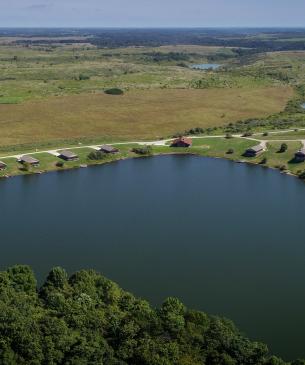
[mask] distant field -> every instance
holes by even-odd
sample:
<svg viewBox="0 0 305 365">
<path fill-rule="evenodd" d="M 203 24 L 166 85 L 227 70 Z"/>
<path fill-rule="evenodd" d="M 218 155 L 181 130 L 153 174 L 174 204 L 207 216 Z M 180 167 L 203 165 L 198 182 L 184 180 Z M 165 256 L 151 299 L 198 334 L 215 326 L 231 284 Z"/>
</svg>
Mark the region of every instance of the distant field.
<svg viewBox="0 0 305 365">
<path fill-rule="evenodd" d="M 36 143 L 51 140 L 98 136 L 124 140 L 157 138 L 195 127 L 208 127 L 222 125 L 227 122 L 246 118 L 267 116 L 283 109 L 288 99 L 292 97 L 293 93 L 291 87 L 281 86 L 277 87 L 265 87 L 233 89 L 177 89 L 135 90 L 129 91 L 123 96 L 112 96 L 101 93 L 53 97 L 39 101 L 29 101 L 22 104 L 8 105 L 4 104 L 0 105 L 0 123 L 1 133 L 0 146 L 24 143 Z"/>
<path fill-rule="evenodd" d="M 88 43 L 70 43 L 64 38 L 50 36 L 44 40 L 43 36 L 31 40 L 35 43 L 23 44 L 7 43 L 9 37 L 0 39 L 7 42 L 0 46 L 0 148 L 10 151 L 26 144 L 31 149 L 41 146 L 101 140 L 106 141 L 149 139 L 164 137 L 196 127 L 215 127 L 250 118 L 264 118 L 273 114 L 278 119 L 277 113 L 283 111 L 291 99 L 299 98 L 297 103 L 302 102 L 297 90 L 293 88 L 302 77 L 303 71 L 302 54 L 297 52 L 257 55 L 244 58 L 238 55 L 247 51 L 228 47 L 189 45 L 175 45 L 111 48 L 100 48 Z M 214 72 L 192 70 L 189 66 L 195 63 L 212 63 L 223 64 L 223 68 Z M 104 91 L 110 88 L 119 88 L 125 91 L 123 97 L 105 95 Z M 290 120 L 302 122 L 303 114 L 296 110 L 298 114 L 289 115 Z M 29 41 L 28 37 L 16 37 L 14 41 Z M 74 40 L 85 41 L 78 34 Z M 287 117 L 287 109 L 279 118 Z"/>
</svg>

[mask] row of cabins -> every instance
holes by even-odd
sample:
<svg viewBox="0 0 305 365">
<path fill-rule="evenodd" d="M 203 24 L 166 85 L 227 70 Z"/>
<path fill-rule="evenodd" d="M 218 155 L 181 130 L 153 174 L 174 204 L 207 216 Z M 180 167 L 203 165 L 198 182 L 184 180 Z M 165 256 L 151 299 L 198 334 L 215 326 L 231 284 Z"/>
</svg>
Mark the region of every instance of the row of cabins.
<svg viewBox="0 0 305 365">
<path fill-rule="evenodd" d="M 257 145 L 246 150 L 244 154 L 244 156 L 249 157 L 255 157 L 265 151 L 265 147 L 262 145 Z M 295 153 L 294 160 L 294 162 L 298 163 L 303 162 L 305 161 L 305 147 Z"/>
<path fill-rule="evenodd" d="M 180 137 L 172 141 L 171 147 L 182 147 L 187 148 L 192 146 L 192 139 L 187 137 Z M 255 157 L 265 151 L 265 146 L 261 144 L 254 146 L 247 149 L 244 154 L 245 157 Z M 60 158 L 66 161 L 74 161 L 78 160 L 78 155 L 70 150 L 62 150 L 58 156 Z M 39 166 L 39 160 L 29 155 L 24 155 L 17 161 L 23 164 L 26 163 L 34 167 Z M 109 145 L 102 145 L 97 150 L 106 153 L 117 153 L 120 151 L 117 148 Z M 305 162 L 305 147 L 295 153 L 295 162 Z M 0 170 L 4 170 L 7 166 L 4 162 L 0 161 Z"/>
<path fill-rule="evenodd" d="M 33 167 L 38 167 L 40 163 L 40 161 L 32 156 L 30 155 L 22 155 L 18 160 L 19 163 L 23 164 L 27 164 Z M 69 150 L 64 150 L 59 153 L 58 157 L 66 161 L 75 161 L 79 158 L 77 154 Z M 103 145 L 98 148 L 98 152 L 99 151 L 106 153 L 118 153 L 119 151 L 120 150 L 115 147 L 107 145 Z M 0 161 L 0 170 L 5 170 L 7 166 L 4 162 Z"/>
<path fill-rule="evenodd" d="M 258 156 L 266 150 L 265 145 L 261 144 L 254 146 L 247 149 L 244 154 L 245 157 L 256 157 Z M 184 137 L 180 137 L 172 141 L 171 146 L 172 147 L 191 147 L 192 145 L 192 139 L 190 138 Z M 304 162 L 305 160 L 305 147 L 295 153 L 294 161 L 297 162 Z"/>
</svg>

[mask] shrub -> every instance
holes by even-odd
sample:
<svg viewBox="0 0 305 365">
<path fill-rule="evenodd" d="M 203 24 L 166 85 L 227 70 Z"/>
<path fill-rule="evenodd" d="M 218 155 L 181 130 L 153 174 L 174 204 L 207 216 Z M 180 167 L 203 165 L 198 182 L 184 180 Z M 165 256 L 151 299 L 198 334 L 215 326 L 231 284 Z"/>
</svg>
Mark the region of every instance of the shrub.
<svg viewBox="0 0 305 365">
<path fill-rule="evenodd" d="M 226 139 L 230 139 L 233 138 L 232 134 L 228 133 L 227 133 L 225 137 Z"/>
<path fill-rule="evenodd" d="M 113 95 L 123 95 L 124 93 L 124 91 L 118 88 L 110 88 L 112 89 L 108 89 L 104 91 L 106 94 Z"/>
<path fill-rule="evenodd" d="M 286 143 L 282 143 L 279 150 L 279 153 L 283 153 L 287 151 L 288 147 Z"/>
<path fill-rule="evenodd" d="M 60 168 L 64 166 L 64 162 L 63 161 L 60 161 L 56 162 L 56 167 L 60 167 Z"/>
<path fill-rule="evenodd" d="M 140 147 L 136 147 L 132 149 L 132 153 L 133 152 L 140 155 L 151 155 L 152 153 L 152 147 L 150 146 L 144 146 Z"/>
<path fill-rule="evenodd" d="M 231 148 L 227 150 L 229 151 L 225 152 L 228 154 L 233 154 L 234 153 L 234 149 Z"/>
<path fill-rule="evenodd" d="M 95 161 L 104 159 L 106 156 L 106 154 L 100 151 L 93 151 L 89 153 L 87 157 L 90 160 L 95 160 Z"/>
<path fill-rule="evenodd" d="M 268 136 L 270 134 L 268 132 L 264 132 L 263 135 L 264 136 Z"/>
<path fill-rule="evenodd" d="M 278 168 L 282 171 L 283 171 L 287 170 L 287 166 L 286 165 L 282 165 Z"/>
<path fill-rule="evenodd" d="M 182 134 L 189 135 L 193 135 L 202 134 L 204 133 L 204 129 L 200 127 L 195 127 L 197 128 L 193 128 L 189 130 L 185 131 L 186 132 Z"/>
<path fill-rule="evenodd" d="M 81 81 L 85 80 L 89 80 L 90 78 L 91 77 L 85 74 L 79 74 L 79 78 L 77 78 Z"/>
<path fill-rule="evenodd" d="M 242 137 L 249 137 L 253 135 L 253 133 L 249 131 L 248 131 L 244 133 L 243 132 Z"/>
</svg>

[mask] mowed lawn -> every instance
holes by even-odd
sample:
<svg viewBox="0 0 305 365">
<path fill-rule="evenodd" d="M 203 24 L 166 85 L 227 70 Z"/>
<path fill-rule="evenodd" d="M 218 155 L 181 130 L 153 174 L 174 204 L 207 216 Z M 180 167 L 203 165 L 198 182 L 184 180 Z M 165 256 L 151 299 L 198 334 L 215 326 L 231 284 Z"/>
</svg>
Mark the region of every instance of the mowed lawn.
<svg viewBox="0 0 305 365">
<path fill-rule="evenodd" d="M 133 90 L 128 91 L 122 96 L 107 95 L 102 92 L 54 97 L 37 101 L 30 101 L 19 104 L 0 104 L 0 127 L 1 133 L 0 146 L 29 143 L 37 143 L 51 140 L 99 136 L 119 140 L 155 139 L 194 127 L 212 127 L 246 118 L 266 116 L 278 112 L 284 108 L 287 102 L 293 95 L 292 88 L 284 86 L 263 86 L 254 88 L 216 89 L 167 89 Z"/>
</svg>

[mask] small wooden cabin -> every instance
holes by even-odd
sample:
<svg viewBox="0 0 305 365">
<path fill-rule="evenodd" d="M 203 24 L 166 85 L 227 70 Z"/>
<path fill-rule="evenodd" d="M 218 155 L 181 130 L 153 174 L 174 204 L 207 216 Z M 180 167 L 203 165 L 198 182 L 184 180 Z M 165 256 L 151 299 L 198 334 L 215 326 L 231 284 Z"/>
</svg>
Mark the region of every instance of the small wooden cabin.
<svg viewBox="0 0 305 365">
<path fill-rule="evenodd" d="M 295 161 L 298 162 L 304 162 L 305 160 L 305 148 L 303 148 L 301 149 L 295 153 Z"/>
<path fill-rule="evenodd" d="M 99 151 L 106 153 L 118 153 L 119 151 L 120 150 L 115 147 L 108 145 L 103 145 L 99 147 Z"/>
<path fill-rule="evenodd" d="M 263 151 L 264 153 L 264 146 L 260 144 L 260 145 L 255 146 L 247 149 L 244 154 L 245 157 L 255 157 L 262 153 Z"/>
<path fill-rule="evenodd" d="M 172 141 L 171 146 L 172 147 L 191 147 L 192 145 L 192 139 L 190 138 L 184 137 L 180 137 Z"/>
<path fill-rule="evenodd" d="M 7 166 L 4 162 L 0 161 L 0 170 L 5 170 Z"/>
<path fill-rule="evenodd" d="M 60 151 L 60 153 L 58 157 L 66 161 L 74 161 L 78 160 L 78 155 L 73 152 L 68 150 L 63 150 L 65 151 Z"/>
<path fill-rule="evenodd" d="M 18 161 L 19 162 L 22 164 L 26 164 L 25 163 L 30 165 L 34 167 L 40 166 L 39 165 L 39 160 L 29 155 L 25 155 L 21 157 L 20 157 Z"/>
</svg>

